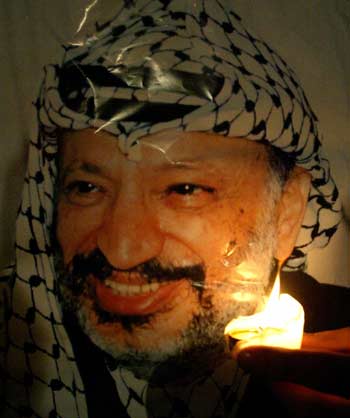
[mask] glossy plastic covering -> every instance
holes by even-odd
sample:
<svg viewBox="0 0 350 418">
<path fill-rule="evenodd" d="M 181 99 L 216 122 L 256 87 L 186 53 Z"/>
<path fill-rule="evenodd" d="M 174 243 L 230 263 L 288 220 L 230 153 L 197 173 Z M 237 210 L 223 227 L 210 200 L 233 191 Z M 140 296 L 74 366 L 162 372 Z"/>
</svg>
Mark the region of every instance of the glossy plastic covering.
<svg viewBox="0 0 350 418">
<path fill-rule="evenodd" d="M 295 163 L 310 173 L 312 180 L 308 206 L 296 247 L 287 264 L 290 269 L 302 268 L 309 249 L 327 244 L 339 221 L 338 193 L 329 172 L 328 162 L 322 155 L 316 119 L 292 70 L 272 48 L 249 33 L 233 9 L 233 2 L 220 0 L 126 0 L 113 3 L 114 18 L 92 26 L 97 0 L 89 5 L 77 30 L 77 38 L 65 47 L 63 61 L 45 66 L 45 76 L 37 103 L 39 126 L 38 137 L 30 143 L 29 162 L 21 206 L 17 220 L 16 265 L 13 274 L 12 316 L 9 321 L 9 343 L 5 353 L 7 364 L 16 364 L 16 358 L 25 353 L 23 368 L 8 370 L 8 378 L 12 383 L 23 382 L 20 403 L 16 392 L 11 408 L 16 411 L 17 403 L 31 405 L 37 416 L 71 416 L 71 411 L 79 410 L 79 416 L 87 416 L 84 388 L 69 336 L 70 321 L 63 322 L 62 311 L 74 311 L 80 326 L 97 346 L 113 356 L 122 349 L 126 355 L 142 352 L 141 358 L 166 358 L 190 345 L 205 365 L 206 348 L 222 343 L 224 327 L 232 317 L 251 314 L 263 306 L 275 277 L 273 222 L 271 216 L 281 191 L 281 179 L 267 174 L 266 158 L 272 151 L 290 167 Z M 21 330 L 23 343 L 19 350 L 17 328 Z M 64 254 L 60 261 L 56 238 Z M 64 297 L 58 302 L 58 284 Z M 231 383 L 231 389 L 239 391 L 239 384 Z M 232 381 L 242 377 L 233 372 Z"/>
</svg>

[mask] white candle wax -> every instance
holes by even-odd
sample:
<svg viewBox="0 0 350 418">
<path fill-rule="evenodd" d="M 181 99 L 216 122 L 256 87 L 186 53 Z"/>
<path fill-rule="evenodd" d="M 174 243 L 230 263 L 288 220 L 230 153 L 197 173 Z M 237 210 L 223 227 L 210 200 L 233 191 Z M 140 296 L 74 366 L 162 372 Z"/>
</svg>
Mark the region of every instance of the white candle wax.
<svg viewBox="0 0 350 418">
<path fill-rule="evenodd" d="M 301 347 L 303 335 L 304 321 L 304 311 L 302 306 L 298 301 L 288 294 L 280 294 L 279 275 L 277 277 L 273 290 L 264 310 L 251 316 L 242 316 L 232 320 L 226 327 L 225 334 L 235 339 L 244 341 L 240 345 L 240 347 L 248 345 L 257 345 L 279 347 L 293 349 L 297 349 Z"/>
</svg>

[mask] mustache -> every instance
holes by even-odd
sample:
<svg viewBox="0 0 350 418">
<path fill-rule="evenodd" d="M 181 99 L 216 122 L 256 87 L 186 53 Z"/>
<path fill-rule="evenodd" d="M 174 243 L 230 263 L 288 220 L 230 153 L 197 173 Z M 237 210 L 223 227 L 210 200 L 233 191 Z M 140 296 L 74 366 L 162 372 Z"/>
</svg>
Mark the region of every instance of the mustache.
<svg viewBox="0 0 350 418">
<path fill-rule="evenodd" d="M 69 265 L 65 275 L 65 284 L 72 288 L 73 285 L 75 292 L 80 293 L 85 282 L 88 276 L 92 275 L 102 282 L 104 281 L 114 273 L 136 273 L 140 275 L 149 282 L 156 280 L 159 282 L 166 281 L 173 281 L 185 278 L 196 288 L 203 288 L 205 277 L 205 269 L 202 264 L 198 264 L 181 267 L 169 265 L 167 266 L 162 265 L 157 259 L 152 259 L 129 269 L 120 269 L 112 266 L 99 248 L 97 248 L 87 254 L 76 254 Z"/>
</svg>

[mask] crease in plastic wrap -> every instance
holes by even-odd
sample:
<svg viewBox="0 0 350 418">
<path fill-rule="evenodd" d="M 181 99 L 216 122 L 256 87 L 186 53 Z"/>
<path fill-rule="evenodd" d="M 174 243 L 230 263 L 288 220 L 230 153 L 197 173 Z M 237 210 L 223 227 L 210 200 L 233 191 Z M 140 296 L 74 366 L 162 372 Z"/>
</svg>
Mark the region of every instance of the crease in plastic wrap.
<svg viewBox="0 0 350 418">
<path fill-rule="evenodd" d="M 57 147 L 61 138 L 89 128 L 87 136 L 111 134 L 120 153 L 128 163 L 143 168 L 147 178 L 147 154 L 151 152 L 174 167 L 189 164 L 181 158 L 182 147 L 186 148 L 186 140 L 194 134 L 198 145 L 214 150 L 209 140 L 219 137 L 225 151 L 229 141 L 251 141 L 272 147 L 309 172 L 312 178 L 308 204 L 302 228 L 293 253 L 285 265 L 286 269 L 296 270 L 304 267 L 307 253 L 312 248 L 326 245 L 340 222 L 340 204 L 337 190 L 331 176 L 327 159 L 323 156 L 316 118 L 293 71 L 271 47 L 248 32 L 239 16 L 235 14 L 232 3 L 216 0 L 182 1 L 159 0 L 116 2 L 114 17 L 108 22 L 96 24 L 96 29 L 88 36 L 80 37 L 90 13 L 100 6 L 97 2 L 91 2 L 77 31 L 77 39 L 64 46 L 63 62 L 46 65 L 44 79 L 37 103 L 39 130 L 38 137 L 31 142 L 27 178 L 17 222 L 16 265 L 13 275 L 13 301 L 16 293 L 25 294 L 26 300 L 11 307 L 13 314 L 9 322 L 10 343 L 7 348 L 6 361 L 12 364 L 17 355 L 26 352 L 26 363 L 10 372 L 8 379 L 29 389 L 19 393 L 18 403 L 27 415 L 31 410 L 38 416 L 73 416 L 87 417 L 85 391 L 66 329 L 63 324 L 61 308 L 57 300 L 56 272 L 51 239 L 55 207 L 57 172 Z M 215 290 L 222 299 L 223 310 L 230 302 L 235 315 L 249 314 L 258 309 L 271 286 L 270 275 L 261 276 L 260 265 L 266 255 L 252 238 L 247 238 L 245 249 L 231 239 L 222 248 L 219 271 L 226 271 L 221 278 L 204 281 L 205 268 L 198 263 L 195 272 L 197 279 L 189 279 L 188 283 L 200 296 L 205 306 L 205 295 Z M 236 401 L 231 406 L 233 417 L 243 393 L 242 372 L 236 370 L 232 381 L 224 383 L 234 391 Z M 185 194 L 190 186 L 215 199 L 211 186 L 182 182 L 178 194 Z M 209 417 L 219 413 L 226 416 L 224 396 L 219 406 L 206 408 Z M 152 269 L 132 271 L 142 276 L 140 284 L 152 286 L 152 280 L 146 283 Z M 104 260 L 106 269 L 101 274 L 125 274 Z M 114 379 L 121 381 L 122 370 L 112 365 L 110 369 Z M 118 393 L 125 405 L 135 405 L 125 391 Z M 197 159 L 205 166 L 209 151 L 204 150 Z M 219 385 L 213 376 L 208 391 L 216 391 Z M 246 261 L 247 252 L 256 256 L 252 263 Z M 190 406 L 191 392 L 183 402 Z M 79 261 L 89 264 L 89 260 L 83 257 Z M 144 398 L 139 392 L 138 402 Z M 185 267 L 178 261 L 177 268 Z M 100 254 L 94 254 L 100 263 Z M 42 395 L 48 389 L 49 395 Z"/>
</svg>

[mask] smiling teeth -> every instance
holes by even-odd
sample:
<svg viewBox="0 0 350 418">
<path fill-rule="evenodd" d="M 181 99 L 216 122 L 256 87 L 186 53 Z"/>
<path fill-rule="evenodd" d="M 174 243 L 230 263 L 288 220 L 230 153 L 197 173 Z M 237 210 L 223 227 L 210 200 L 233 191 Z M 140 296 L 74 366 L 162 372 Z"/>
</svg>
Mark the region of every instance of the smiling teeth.
<svg viewBox="0 0 350 418">
<path fill-rule="evenodd" d="M 130 296 L 144 294 L 157 291 L 159 289 L 160 285 L 159 283 L 154 282 L 149 284 L 139 285 L 130 285 L 122 283 L 120 283 L 110 280 L 106 279 L 105 284 L 106 285 L 113 290 L 113 294 L 126 296 Z"/>
</svg>

